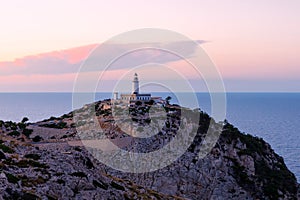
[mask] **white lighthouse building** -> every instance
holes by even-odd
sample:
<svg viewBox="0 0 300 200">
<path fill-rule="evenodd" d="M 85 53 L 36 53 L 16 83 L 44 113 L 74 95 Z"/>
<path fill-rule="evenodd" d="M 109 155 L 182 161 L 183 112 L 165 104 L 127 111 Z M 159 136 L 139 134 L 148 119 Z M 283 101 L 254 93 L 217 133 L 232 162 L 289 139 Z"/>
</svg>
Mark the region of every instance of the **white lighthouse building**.
<svg viewBox="0 0 300 200">
<path fill-rule="evenodd" d="M 134 76 L 132 87 L 132 94 L 139 94 L 139 82 L 137 73 L 135 73 Z"/>
<path fill-rule="evenodd" d="M 140 94 L 139 91 L 139 81 L 137 73 L 135 73 L 134 76 L 132 83 L 132 94 L 121 94 L 121 100 L 130 101 L 128 102 L 133 102 L 138 101 L 147 102 L 151 100 L 151 94 Z"/>
</svg>

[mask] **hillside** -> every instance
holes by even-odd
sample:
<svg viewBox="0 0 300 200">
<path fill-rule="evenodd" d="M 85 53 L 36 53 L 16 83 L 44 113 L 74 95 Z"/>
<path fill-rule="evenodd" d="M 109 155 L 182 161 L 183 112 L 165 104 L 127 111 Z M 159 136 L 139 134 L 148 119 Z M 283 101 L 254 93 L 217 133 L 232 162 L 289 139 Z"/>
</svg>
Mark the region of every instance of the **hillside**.
<svg viewBox="0 0 300 200">
<path fill-rule="evenodd" d="M 228 122 L 224 123 L 221 135 L 211 151 L 203 158 L 198 157 L 211 121 L 215 127 L 219 125 L 205 113 L 198 110 L 187 110 L 195 115 L 197 111 L 201 118 L 197 124 L 197 134 L 193 142 L 182 156 L 170 165 L 156 171 L 144 173 L 128 173 L 119 171 L 102 164 L 90 154 L 92 148 L 85 148 L 80 139 L 94 139 L 100 137 L 97 132 L 93 130 L 93 122 L 85 120 L 95 108 L 95 115 L 106 136 L 125 150 L 140 152 L 150 152 L 160 148 L 172 140 L 181 124 L 180 116 L 183 108 L 175 105 L 164 108 L 168 113 L 163 129 L 154 136 L 144 139 L 132 138 L 116 126 L 113 119 L 109 101 L 101 101 L 88 105 L 76 111 L 85 117 L 73 123 L 73 113 L 66 114 L 58 118 L 54 117 L 43 121 L 31 124 L 25 119 L 20 123 L 0 121 L 0 198 L 7 199 L 299 199 L 299 186 L 294 175 L 287 168 L 282 157 L 276 154 L 269 144 L 259 138 L 244 134 Z M 137 114 L 133 116 L 135 122 L 145 129 L 146 125 L 152 122 L 142 109 L 147 111 L 147 106 L 139 106 Z M 88 127 L 87 132 L 77 132 Z"/>
</svg>

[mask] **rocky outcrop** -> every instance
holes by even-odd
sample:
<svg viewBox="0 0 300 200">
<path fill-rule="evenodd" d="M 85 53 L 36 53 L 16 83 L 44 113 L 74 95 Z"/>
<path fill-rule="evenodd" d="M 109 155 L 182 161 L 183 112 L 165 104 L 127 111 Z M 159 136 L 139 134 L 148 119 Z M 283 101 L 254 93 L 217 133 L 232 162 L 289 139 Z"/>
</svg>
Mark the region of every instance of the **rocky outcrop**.
<svg viewBox="0 0 300 200">
<path fill-rule="evenodd" d="M 67 143 L 49 145 L 43 149 L 42 145 L 38 148 L 33 145 L 27 145 L 20 143 L 14 147 L 16 153 L 7 154 L 7 159 L 1 163 L 0 185 L 1 195 L 4 199 L 95 199 L 131 199 L 131 197 L 149 199 L 181 199 L 178 197 L 160 193 L 145 187 L 140 186 L 129 180 L 125 180 L 114 177 L 107 174 L 98 166 L 91 161 L 87 152 L 82 147 L 72 147 L 67 145 Z M 12 144 L 4 144 L 9 146 Z"/>
<path fill-rule="evenodd" d="M 227 122 L 217 143 L 210 153 L 202 159 L 197 158 L 199 148 L 202 138 L 200 128 L 195 140 L 189 149 L 181 158 L 171 165 L 163 169 L 148 173 L 138 174 L 128 174 L 109 169 L 109 173 L 123 179 L 129 179 L 140 185 L 150 187 L 156 191 L 171 195 L 176 195 L 190 199 L 297 199 L 298 184 L 294 175 L 289 171 L 284 163 L 283 158 L 277 155 L 266 142 L 259 138 L 244 134 Z M 202 122 L 207 121 L 208 115 L 202 114 Z"/>
<path fill-rule="evenodd" d="M 197 134 L 193 142 L 185 153 L 171 165 L 153 172 L 141 173 L 126 173 L 115 170 L 103 164 L 93 157 L 80 141 L 72 120 L 74 114 L 70 113 L 58 118 L 54 118 L 33 124 L 1 123 L 0 144 L 0 198 L 7 199 L 299 199 L 300 189 L 295 177 L 287 168 L 282 157 L 276 154 L 269 145 L 261 139 L 241 133 L 237 128 L 225 121 L 220 137 L 210 152 L 204 158 L 199 158 L 199 154 L 204 143 L 208 143 L 205 138 L 209 128 L 209 123 L 213 120 L 206 114 L 200 111 L 200 120 L 198 124 Z M 166 123 L 161 132 L 152 137 L 145 139 L 130 139 L 130 146 L 125 145 L 123 148 L 130 151 L 149 152 L 160 148 L 172 140 L 176 131 L 183 123 L 180 119 L 180 109 L 175 106 L 167 116 Z M 129 136 L 113 125 L 110 110 L 103 110 L 103 101 L 92 105 L 96 107 L 96 114 L 101 126 L 106 130 L 105 134 L 113 140 L 128 138 Z M 97 132 L 90 129 L 85 137 L 90 138 L 98 137 Z M 92 121 L 87 121 L 82 117 L 80 126 L 92 126 Z M 84 115 L 88 116 L 89 106 L 79 109 Z M 33 140 L 38 136 L 42 138 L 38 141 Z"/>
</svg>

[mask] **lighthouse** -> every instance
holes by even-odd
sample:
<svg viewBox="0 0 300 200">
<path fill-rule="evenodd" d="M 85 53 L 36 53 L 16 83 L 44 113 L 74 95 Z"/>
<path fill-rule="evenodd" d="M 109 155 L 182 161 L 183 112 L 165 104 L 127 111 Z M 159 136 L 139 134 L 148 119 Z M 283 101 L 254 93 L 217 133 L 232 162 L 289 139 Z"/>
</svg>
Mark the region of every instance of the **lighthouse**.
<svg viewBox="0 0 300 200">
<path fill-rule="evenodd" d="M 139 82 L 137 72 L 136 74 L 135 72 L 133 81 L 132 86 L 132 93 L 135 94 L 139 94 Z"/>
<path fill-rule="evenodd" d="M 135 103 L 137 101 L 145 102 L 149 102 L 151 99 L 151 94 L 141 94 L 139 90 L 139 81 L 137 73 L 135 73 L 134 76 L 132 83 L 132 93 L 130 94 L 121 94 L 121 101 L 129 101 L 131 103 Z"/>
</svg>

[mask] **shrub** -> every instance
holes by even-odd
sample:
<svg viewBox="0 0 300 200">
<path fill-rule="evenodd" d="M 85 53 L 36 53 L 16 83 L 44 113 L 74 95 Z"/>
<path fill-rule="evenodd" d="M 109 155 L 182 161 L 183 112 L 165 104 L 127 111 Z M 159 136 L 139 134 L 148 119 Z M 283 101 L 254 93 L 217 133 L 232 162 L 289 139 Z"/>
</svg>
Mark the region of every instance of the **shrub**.
<svg viewBox="0 0 300 200">
<path fill-rule="evenodd" d="M 80 152 L 83 150 L 79 147 L 77 146 L 73 149 Z"/>
<path fill-rule="evenodd" d="M 64 114 L 63 116 L 60 117 L 63 119 L 73 117 L 73 113 L 72 112 L 68 114 Z"/>
<path fill-rule="evenodd" d="M 30 160 L 20 160 L 19 162 L 15 163 L 15 165 L 21 168 L 27 168 L 31 166 L 33 167 L 42 168 L 49 168 L 46 164 L 40 163 L 36 161 Z"/>
<path fill-rule="evenodd" d="M 65 139 L 69 137 L 67 135 L 63 135 L 60 139 Z"/>
<path fill-rule="evenodd" d="M 285 164 L 280 162 L 276 163 L 276 167 L 272 168 L 269 167 L 267 162 L 263 160 L 259 161 L 255 161 L 255 169 L 256 173 L 261 181 L 264 181 L 265 183 L 263 187 L 264 193 L 272 199 L 279 199 L 280 196 L 278 192 L 279 190 L 284 191 L 288 191 L 291 193 L 295 193 L 297 190 L 296 185 L 295 187 L 296 180 L 295 176 L 289 171 Z"/>
<path fill-rule="evenodd" d="M 15 122 L 9 121 L 8 121 L 4 122 L 4 124 L 5 128 L 9 129 L 10 128 L 12 130 L 16 130 L 17 128 L 17 124 Z"/>
<path fill-rule="evenodd" d="M 26 124 L 22 123 L 18 123 L 18 127 L 22 130 L 24 130 L 26 128 Z"/>
<path fill-rule="evenodd" d="M 24 175 L 25 176 L 20 177 L 22 182 L 21 181 L 21 185 L 27 187 L 31 187 L 36 186 L 40 184 L 46 183 L 47 179 L 44 179 L 44 178 L 40 176 L 36 177 L 28 177 Z M 31 199 L 30 197 L 29 199 Z M 40 199 L 39 197 L 38 199 Z"/>
<path fill-rule="evenodd" d="M 25 128 L 22 133 L 28 138 L 29 138 L 30 134 L 31 135 L 33 131 L 34 130 L 30 129 Z"/>
<path fill-rule="evenodd" d="M 57 179 L 57 183 L 60 184 L 65 184 L 65 181 L 61 179 Z"/>
<path fill-rule="evenodd" d="M 40 136 L 36 136 L 32 139 L 34 143 L 35 142 L 39 142 L 44 139 Z"/>
<path fill-rule="evenodd" d="M 75 173 L 71 173 L 70 175 L 83 178 L 83 177 L 87 177 L 87 175 L 83 172 L 73 172 Z"/>
<path fill-rule="evenodd" d="M 10 136 L 18 136 L 16 137 L 20 136 L 20 132 L 15 130 L 7 134 Z"/>
<path fill-rule="evenodd" d="M 35 160 L 39 160 L 41 156 L 37 154 L 27 154 L 23 157 Z"/>
<path fill-rule="evenodd" d="M 54 120 L 58 120 L 59 118 L 52 116 L 48 119 L 53 121 Z"/>
<path fill-rule="evenodd" d="M 61 122 L 56 123 L 46 124 L 41 125 L 39 126 L 50 128 L 62 129 L 67 127 L 67 123 L 61 121 Z"/>
<path fill-rule="evenodd" d="M 93 185 L 96 187 L 103 188 L 101 189 L 107 190 L 108 189 L 108 185 L 100 180 L 101 181 L 93 180 Z"/>
<path fill-rule="evenodd" d="M 94 166 L 91 160 L 87 157 L 85 161 L 84 160 L 84 164 L 88 167 L 86 168 L 90 169 L 94 168 Z"/>
<path fill-rule="evenodd" d="M 18 183 L 18 182 L 20 179 L 13 175 L 9 173 L 5 173 L 6 176 L 9 183 L 13 183 L 14 184 Z"/>
<path fill-rule="evenodd" d="M 14 150 L 7 146 L 3 144 L 0 144 L 0 149 L 5 153 L 14 153 Z"/>
<path fill-rule="evenodd" d="M 26 117 L 24 117 L 21 122 L 22 123 L 24 124 L 25 123 L 30 120 Z"/>
<path fill-rule="evenodd" d="M 23 194 L 21 199 L 27 200 L 40 199 L 39 197 L 34 194 L 29 193 L 25 193 Z"/>
<path fill-rule="evenodd" d="M 5 161 L 6 157 L 5 154 L 1 151 L 0 152 L 0 160 L 4 159 Z"/>
<path fill-rule="evenodd" d="M 67 124 L 66 122 L 61 122 L 63 121 L 60 122 L 57 124 L 60 129 L 66 128 Z"/>
<path fill-rule="evenodd" d="M 124 191 L 125 189 L 123 186 L 118 184 L 113 181 L 112 180 L 111 185 L 112 187 L 118 190 L 120 190 Z"/>
</svg>

